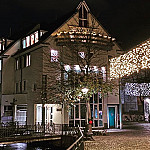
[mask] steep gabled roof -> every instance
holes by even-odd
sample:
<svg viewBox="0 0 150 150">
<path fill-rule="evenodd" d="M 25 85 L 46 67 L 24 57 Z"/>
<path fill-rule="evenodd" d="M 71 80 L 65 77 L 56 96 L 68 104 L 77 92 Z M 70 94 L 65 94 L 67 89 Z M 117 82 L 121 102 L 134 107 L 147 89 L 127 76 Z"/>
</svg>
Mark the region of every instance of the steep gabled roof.
<svg viewBox="0 0 150 150">
<path fill-rule="evenodd" d="M 70 19 L 76 14 L 81 7 L 82 6 L 84 6 L 86 10 L 90 13 L 102 28 L 107 34 L 108 36 L 109 34 L 96 18 L 90 11 L 90 10 L 86 2 L 84 0 L 82 1 L 81 1 L 77 7 L 70 12 L 58 19 L 54 22 L 50 24 L 43 24 L 39 25 L 39 24 L 33 27 L 34 26 L 31 26 L 22 32 L 21 31 L 20 36 L 18 36 L 17 40 L 16 40 L 9 45 L 8 46 L 5 51 L 4 50 L 2 54 L 6 54 L 4 53 L 10 48 L 16 43 L 17 43 L 18 40 L 20 40 L 29 34 L 33 32 L 38 29 L 43 29 L 49 31 L 43 35 L 39 42 L 31 46 L 35 46 L 40 43 L 41 43 L 46 40 L 46 39 L 50 37 L 50 35 L 59 29 Z M 22 52 L 30 48 L 31 48 L 31 47 L 27 47 L 27 48 L 21 50 L 16 53 L 17 54 Z M 115 44 L 119 47 L 117 43 L 115 41 Z"/>
<path fill-rule="evenodd" d="M 82 5 L 84 6 L 88 13 L 90 10 L 86 2 L 84 1 L 82 1 L 82 3 L 81 1 L 77 7 L 78 11 L 80 9 Z"/>
</svg>

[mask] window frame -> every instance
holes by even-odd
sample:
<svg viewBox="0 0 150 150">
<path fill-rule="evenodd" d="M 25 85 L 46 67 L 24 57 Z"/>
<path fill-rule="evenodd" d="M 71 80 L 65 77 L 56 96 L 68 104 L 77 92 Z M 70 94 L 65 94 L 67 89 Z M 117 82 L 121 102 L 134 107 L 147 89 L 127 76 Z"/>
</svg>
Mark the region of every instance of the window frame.
<svg viewBox="0 0 150 150">
<path fill-rule="evenodd" d="M 51 60 L 49 61 L 54 62 L 58 62 L 59 53 L 58 50 L 51 49 L 50 52 L 50 58 Z"/>
</svg>

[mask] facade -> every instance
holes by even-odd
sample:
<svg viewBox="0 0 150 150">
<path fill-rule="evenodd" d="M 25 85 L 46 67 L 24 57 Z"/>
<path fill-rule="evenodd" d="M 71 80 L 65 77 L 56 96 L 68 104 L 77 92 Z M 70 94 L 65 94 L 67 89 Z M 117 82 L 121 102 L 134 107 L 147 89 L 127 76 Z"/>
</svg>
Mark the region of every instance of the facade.
<svg viewBox="0 0 150 150">
<path fill-rule="evenodd" d="M 117 50 L 120 50 L 117 44 L 114 40 L 100 24 L 90 11 L 85 1 L 82 1 L 78 6 L 76 11 L 60 25 L 53 28 L 49 27 L 49 31 L 44 30 L 38 25 L 17 40 L 12 42 L 2 53 L 2 93 L 1 112 L 2 122 L 15 121 L 22 125 L 27 124 L 27 125 L 40 124 L 43 122 L 49 124 L 55 123 L 56 124 L 68 124 L 71 126 L 85 126 L 86 119 L 86 101 L 80 101 L 70 108 L 62 103 L 63 98 L 59 96 L 62 90 L 61 84 L 59 87 L 57 82 L 68 80 L 69 76 L 65 73 L 69 70 L 72 70 L 80 74 L 82 69 L 79 67 L 86 67 L 85 60 L 88 51 L 91 56 L 90 66 L 95 73 L 97 72 L 101 73 L 104 81 L 106 81 L 109 77 L 109 58 L 117 56 Z M 92 115 L 93 127 L 109 127 L 118 128 L 119 100 L 119 96 L 109 94 L 105 97 L 99 92 L 93 95 L 90 99 L 90 106 Z M 82 66 L 79 63 L 79 58 L 83 62 Z M 86 50 L 90 47 L 90 51 Z"/>
<path fill-rule="evenodd" d="M 150 94 L 150 81 L 149 77 L 150 73 L 150 57 L 149 53 L 150 49 L 150 39 L 146 39 L 148 40 L 144 41 L 130 50 L 126 53 L 117 57 L 112 59 L 111 62 L 111 71 L 110 76 L 113 78 L 118 78 L 118 80 L 120 76 L 120 84 L 121 94 L 120 94 L 123 107 L 123 112 L 124 120 L 127 121 L 147 121 L 149 120 L 150 108 L 150 102 L 149 98 Z"/>
</svg>

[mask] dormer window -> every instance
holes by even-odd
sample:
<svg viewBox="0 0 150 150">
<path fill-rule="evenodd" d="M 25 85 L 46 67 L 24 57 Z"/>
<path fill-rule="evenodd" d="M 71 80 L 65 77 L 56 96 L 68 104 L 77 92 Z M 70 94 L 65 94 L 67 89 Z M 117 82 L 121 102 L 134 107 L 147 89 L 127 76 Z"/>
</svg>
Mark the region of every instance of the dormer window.
<svg viewBox="0 0 150 150">
<path fill-rule="evenodd" d="M 26 47 L 29 47 L 30 45 L 30 36 L 27 36 L 26 39 Z"/>
<path fill-rule="evenodd" d="M 40 31 L 37 31 L 35 32 L 30 35 L 29 35 L 22 39 L 22 41 L 23 49 L 28 47 L 38 42 L 39 40 L 39 36 L 38 32 Z M 42 33 L 41 37 L 43 35 Z M 43 33 L 44 33 L 44 32 L 43 31 Z"/>
<path fill-rule="evenodd" d="M 80 9 L 79 7 L 79 26 L 82 27 L 87 27 L 88 25 L 88 21 L 87 20 L 88 16 L 87 18 L 88 13 L 84 5 L 81 5 Z"/>
<path fill-rule="evenodd" d="M 3 38 L 1 42 L 0 40 L 0 51 L 5 49 L 5 40 Z"/>
</svg>

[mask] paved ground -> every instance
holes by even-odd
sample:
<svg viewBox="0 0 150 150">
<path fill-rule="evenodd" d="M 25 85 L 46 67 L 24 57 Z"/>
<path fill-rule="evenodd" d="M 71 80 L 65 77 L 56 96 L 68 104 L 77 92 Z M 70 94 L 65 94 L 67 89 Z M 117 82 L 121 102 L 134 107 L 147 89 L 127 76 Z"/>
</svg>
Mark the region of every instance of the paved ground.
<svg viewBox="0 0 150 150">
<path fill-rule="evenodd" d="M 149 150 L 150 148 L 150 123 L 125 123 L 122 130 L 118 129 L 109 129 L 107 135 L 105 136 L 93 136 L 93 137 L 95 141 L 89 141 L 85 142 L 85 150 Z"/>
</svg>

